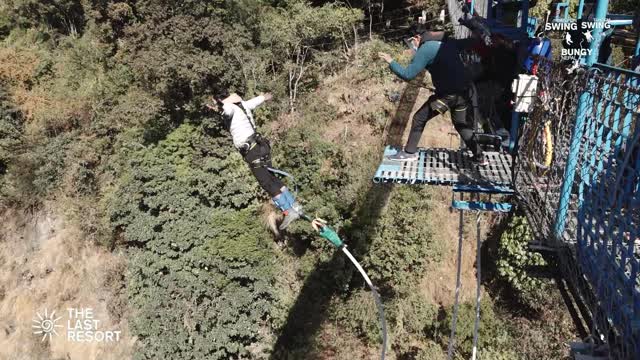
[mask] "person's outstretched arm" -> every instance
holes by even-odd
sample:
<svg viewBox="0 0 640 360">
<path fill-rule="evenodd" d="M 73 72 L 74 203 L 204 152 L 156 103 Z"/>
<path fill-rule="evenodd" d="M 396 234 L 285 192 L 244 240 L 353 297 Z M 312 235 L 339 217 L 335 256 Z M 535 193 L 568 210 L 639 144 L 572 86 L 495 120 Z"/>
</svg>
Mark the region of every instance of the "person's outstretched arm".
<svg viewBox="0 0 640 360">
<path fill-rule="evenodd" d="M 427 66 L 433 63 L 439 49 L 441 43 L 436 41 L 428 41 L 421 46 L 416 53 L 412 61 L 406 68 L 402 66 L 394 60 L 387 54 L 383 53 L 378 54 L 380 57 L 389 63 L 390 70 L 405 81 L 409 81 L 415 78 Z"/>
<path fill-rule="evenodd" d="M 265 93 L 244 102 L 244 104 L 249 110 L 253 110 L 264 102 L 270 100 L 273 96 L 269 93 Z"/>
</svg>

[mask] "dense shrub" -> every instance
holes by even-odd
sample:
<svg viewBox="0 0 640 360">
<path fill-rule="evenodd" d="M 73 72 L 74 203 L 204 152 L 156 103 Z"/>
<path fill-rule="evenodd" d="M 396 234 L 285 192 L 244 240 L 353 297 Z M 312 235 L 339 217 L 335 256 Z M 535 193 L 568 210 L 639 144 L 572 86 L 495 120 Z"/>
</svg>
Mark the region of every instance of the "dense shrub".
<svg viewBox="0 0 640 360">
<path fill-rule="evenodd" d="M 321 137 L 320 132 L 322 128 L 335 112 L 331 107 L 316 100 L 311 104 L 306 104 L 298 124 L 273 142 L 278 145 L 274 152 L 276 165 L 282 168 L 292 170 L 296 175 L 301 197 L 306 201 L 310 209 L 334 223 L 340 220 L 340 213 L 335 209 L 345 202 L 339 196 L 339 192 L 348 181 L 348 173 L 344 156 L 339 146 L 334 145 Z"/>
<path fill-rule="evenodd" d="M 338 323 L 346 330 L 363 338 L 370 343 L 378 343 L 381 339 L 381 332 L 376 305 L 369 289 L 362 289 L 353 292 L 346 301 L 338 301 L 334 306 L 331 313 L 331 318 Z"/>
<path fill-rule="evenodd" d="M 23 126 L 22 117 L 20 113 L 15 107 L 7 95 L 6 90 L 0 87 L 0 175 L 5 175 L 7 164 L 15 151 L 17 146 L 20 142 L 22 136 Z"/>
<path fill-rule="evenodd" d="M 224 359 L 247 356 L 247 347 L 263 338 L 273 299 L 271 286 L 275 272 L 274 257 L 270 250 L 271 239 L 259 223 L 256 208 L 253 204 L 257 188 L 239 157 L 207 153 L 208 144 L 202 134 L 190 125 L 183 125 L 155 146 L 143 147 L 128 154 L 128 162 L 109 203 L 111 220 L 114 231 L 133 247 L 128 278 L 129 297 L 137 312 L 132 329 L 140 340 L 139 359 L 173 358 L 190 359 Z"/>
<path fill-rule="evenodd" d="M 23 130 L 23 122 L 21 114 L 8 97 L 4 88 L 0 87 L 0 206 L 9 204 L 3 204 L 1 199 L 8 195 L 7 182 L 6 177 L 14 159 L 19 146 L 22 142 Z"/>
<path fill-rule="evenodd" d="M 499 242 L 496 263 L 498 276 L 512 286 L 515 291 L 516 296 L 530 304 L 535 305 L 535 299 L 544 295 L 544 284 L 541 280 L 530 275 L 529 272 L 530 267 L 547 265 L 541 254 L 529 250 L 528 245 L 532 238 L 532 234 L 528 224 L 526 218 L 521 216 L 514 216 L 502 234 Z"/>
<path fill-rule="evenodd" d="M 22 28 L 35 27 L 51 28 L 65 35 L 74 34 L 82 32 L 85 23 L 84 10 L 80 0 L 6 0 L 3 15 L 8 18 L 5 27 L 18 27 Z"/>
<path fill-rule="evenodd" d="M 429 195 L 428 190 L 408 187 L 397 187 L 392 190 L 387 206 L 374 228 L 370 241 L 371 247 L 363 262 L 367 269 L 372 280 L 386 292 L 402 293 L 413 290 L 412 288 L 420 278 L 424 268 L 430 261 L 437 262 L 441 255 L 441 250 L 432 239 L 433 225 L 425 221 L 430 210 L 425 203 Z"/>
<path fill-rule="evenodd" d="M 493 302 L 485 297 L 481 302 L 480 311 L 480 322 L 478 344 L 478 349 L 484 349 L 490 353 L 502 353 L 512 348 L 512 340 L 507 325 L 499 318 L 494 310 L 494 306 Z M 472 350 L 474 325 L 476 313 L 475 304 L 470 302 L 460 304 L 458 314 L 455 341 L 457 356 L 460 358 L 469 358 Z M 443 347 L 448 345 L 453 312 L 453 306 L 444 310 L 444 315 L 438 323 L 430 329 L 432 337 L 439 339 Z"/>
</svg>

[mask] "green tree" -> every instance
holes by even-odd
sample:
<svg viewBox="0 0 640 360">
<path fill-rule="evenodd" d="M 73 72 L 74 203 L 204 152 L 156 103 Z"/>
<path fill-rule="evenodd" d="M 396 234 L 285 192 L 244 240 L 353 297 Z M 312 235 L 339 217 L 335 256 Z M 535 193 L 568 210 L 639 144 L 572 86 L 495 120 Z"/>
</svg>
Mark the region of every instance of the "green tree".
<svg viewBox="0 0 640 360">
<path fill-rule="evenodd" d="M 271 238 L 259 223 L 254 201 L 257 189 L 248 172 L 238 156 L 210 155 L 212 137 L 205 136 L 192 126 L 184 124 L 156 145 L 131 151 L 129 146 L 121 150 L 126 158 L 124 170 L 108 200 L 112 230 L 133 248 L 127 277 L 129 296 L 137 314 L 132 325 L 133 331 L 141 341 L 137 359 L 177 358 L 186 359 L 225 359 L 249 356 L 251 345 L 262 341 L 269 328 L 268 320 L 274 298 L 272 287 L 275 271 L 275 258 L 270 249 Z"/>
<path fill-rule="evenodd" d="M 17 110 L 8 97 L 4 88 L 0 87 L 0 208 L 7 205 L 2 203 L 2 199 L 7 197 L 8 185 L 6 177 L 10 167 L 16 166 L 13 162 L 19 147 L 23 139 L 23 120 L 20 112 Z"/>
<path fill-rule="evenodd" d="M 98 11 L 107 15 L 102 21 L 107 38 L 119 36 L 116 57 L 122 57 L 126 64 L 130 66 L 135 76 L 136 84 L 163 100 L 173 122 L 177 124 L 187 118 L 200 117 L 203 108 L 202 103 L 206 94 L 216 87 L 242 87 L 241 82 L 242 77 L 238 68 L 228 61 L 230 57 L 228 52 L 242 49 L 242 44 L 251 38 L 241 25 L 234 27 L 225 23 L 228 13 L 225 0 L 198 1 L 194 0 L 167 1 L 147 0 L 126 2 L 119 12 L 108 6 Z"/>
<path fill-rule="evenodd" d="M 4 18 L 5 26 L 10 28 L 17 27 L 21 28 L 40 27 L 49 27 L 65 35 L 75 35 L 82 33 L 85 23 L 84 9 L 80 0 L 5 0 L 6 2 L 0 9 L 4 16 L 0 16 L 0 19 Z"/>
<path fill-rule="evenodd" d="M 534 266 L 544 266 L 546 263 L 541 254 L 532 251 L 528 249 L 529 242 L 532 241 L 532 234 L 528 223 L 525 217 L 515 215 L 501 236 L 498 248 L 498 252 L 496 264 L 499 277 L 508 282 L 516 291 L 517 296 L 522 300 L 533 299 L 541 294 L 541 290 L 543 287 L 543 282 L 529 274 L 529 269 Z"/>
<path fill-rule="evenodd" d="M 261 42 L 263 47 L 271 48 L 272 63 L 283 70 L 286 75 L 290 111 L 294 110 L 298 94 L 304 84 L 318 74 L 321 69 L 314 60 L 314 52 L 318 49 L 329 50 L 342 47 L 353 37 L 353 27 L 362 17 L 362 13 L 354 9 L 349 9 L 331 4 L 327 4 L 319 8 L 312 7 L 306 1 L 289 0 L 286 7 L 267 9 L 260 24 Z"/>
<path fill-rule="evenodd" d="M 382 290 L 395 295 L 413 291 L 415 285 L 420 278 L 423 270 L 430 261 L 437 262 L 441 254 L 441 249 L 434 243 L 431 235 L 433 230 L 431 224 L 424 220 L 428 215 L 430 208 L 424 204 L 429 199 L 428 190 L 405 187 L 399 187 L 392 190 L 388 205 L 380 219 L 376 222 L 375 231 L 371 235 L 371 248 L 363 261 L 371 278 Z M 359 240 L 357 236 L 362 234 L 363 230 L 357 230 L 352 236 Z"/>
</svg>

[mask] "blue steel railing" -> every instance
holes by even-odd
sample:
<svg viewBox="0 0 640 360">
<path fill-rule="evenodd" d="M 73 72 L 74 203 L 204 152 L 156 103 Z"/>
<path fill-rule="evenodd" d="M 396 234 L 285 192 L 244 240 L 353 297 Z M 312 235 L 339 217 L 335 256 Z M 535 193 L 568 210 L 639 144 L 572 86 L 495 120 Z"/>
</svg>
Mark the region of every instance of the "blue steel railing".
<svg viewBox="0 0 640 360">
<path fill-rule="evenodd" d="M 596 64 L 589 71 L 586 81 L 586 89 L 580 96 L 575 124 L 560 196 L 561 200 L 557 212 L 555 227 L 555 239 L 561 242 L 572 242 L 579 274 L 585 277 L 590 285 L 593 298 L 593 315 L 597 333 L 609 336 L 613 333 L 619 339 L 614 354 L 615 358 L 638 358 L 640 354 L 640 278 L 638 274 L 640 267 L 640 120 L 640 74 L 627 70 Z"/>
</svg>

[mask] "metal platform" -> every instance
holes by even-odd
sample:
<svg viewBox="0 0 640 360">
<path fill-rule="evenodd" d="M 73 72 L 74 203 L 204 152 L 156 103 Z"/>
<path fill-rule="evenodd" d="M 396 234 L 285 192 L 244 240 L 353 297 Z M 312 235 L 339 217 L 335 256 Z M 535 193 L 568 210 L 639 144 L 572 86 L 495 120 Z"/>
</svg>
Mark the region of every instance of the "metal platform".
<svg viewBox="0 0 640 360">
<path fill-rule="evenodd" d="M 419 149 L 419 161 L 395 161 L 386 159 L 387 156 L 397 154 L 398 148 L 387 146 L 384 152 L 385 157 L 376 172 L 373 179 L 375 183 L 429 184 L 434 185 L 454 186 L 466 189 L 463 191 L 477 192 L 512 193 L 512 155 L 495 152 L 485 152 L 489 162 L 487 166 L 479 166 L 471 162 L 470 156 L 459 150 L 439 148 L 427 149 Z"/>
<path fill-rule="evenodd" d="M 509 203 L 497 203 L 478 201 L 464 201 L 454 200 L 451 205 L 453 209 L 469 211 L 477 211 L 500 212 L 506 213 L 511 212 L 513 206 Z"/>
</svg>

